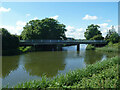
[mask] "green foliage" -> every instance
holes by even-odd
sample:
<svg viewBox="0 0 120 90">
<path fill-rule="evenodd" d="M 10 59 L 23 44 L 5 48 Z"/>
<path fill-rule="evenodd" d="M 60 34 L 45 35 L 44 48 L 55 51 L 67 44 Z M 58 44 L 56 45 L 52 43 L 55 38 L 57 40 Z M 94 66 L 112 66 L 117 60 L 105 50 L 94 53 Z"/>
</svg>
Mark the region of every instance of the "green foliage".
<svg viewBox="0 0 120 90">
<path fill-rule="evenodd" d="M 102 35 L 102 33 L 98 30 L 100 27 L 100 26 L 92 24 L 88 26 L 85 33 L 84 34 L 85 38 L 88 40 L 89 40 L 95 36 L 98 35 Z"/>
<path fill-rule="evenodd" d="M 87 77 L 82 78 L 81 82 L 78 82 L 80 83 L 76 85 L 77 87 L 84 88 L 117 88 L 118 78 L 118 70 L 117 72 L 118 67 L 115 65 L 114 65 L 109 68 L 101 71 L 101 73 L 95 74 L 94 74 L 90 77 L 89 78 Z"/>
<path fill-rule="evenodd" d="M 32 20 L 27 23 L 24 28 L 23 32 L 21 34 L 22 39 L 26 40 L 30 39 L 28 40 L 33 39 L 65 39 L 66 38 L 65 35 L 65 30 L 66 32 L 65 25 L 64 24 L 60 24 L 58 21 L 51 18 L 44 18 L 46 19 L 38 20 Z"/>
<path fill-rule="evenodd" d="M 89 40 L 104 40 L 104 37 L 101 35 L 96 35 Z M 97 47 L 101 47 L 106 45 L 104 44 L 92 44 L 92 46 Z"/>
<path fill-rule="evenodd" d="M 98 62 L 95 64 L 90 65 L 88 66 L 84 69 L 79 69 L 72 71 L 70 71 L 64 75 L 63 74 L 58 76 L 53 79 L 49 80 L 49 79 L 45 77 L 47 76 L 43 76 L 42 80 L 38 81 L 36 81 L 36 80 L 20 84 L 17 85 L 13 88 L 29 88 L 27 87 L 32 88 L 119 88 L 119 84 L 118 79 L 119 81 L 118 74 L 118 67 L 119 61 L 118 57 L 114 57 L 112 58 L 107 60 L 101 61 L 103 62 Z"/>
<path fill-rule="evenodd" d="M 96 48 L 97 51 L 99 51 L 112 52 L 120 52 L 120 42 L 118 43 L 113 44 L 112 42 L 109 42 L 108 45 L 104 46 L 106 47 Z"/>
<path fill-rule="evenodd" d="M 115 33 L 115 30 L 113 25 L 111 30 L 110 28 L 105 38 L 106 40 L 109 39 L 112 34 Z"/>
<path fill-rule="evenodd" d="M 86 50 L 95 50 L 95 47 L 93 45 L 89 44 L 88 46 L 87 44 Z"/>
<path fill-rule="evenodd" d="M 31 46 L 23 47 L 24 46 L 20 47 L 19 46 L 19 50 L 24 53 L 25 52 L 31 51 Z"/>
<path fill-rule="evenodd" d="M 113 28 L 109 30 L 105 38 L 105 40 L 109 41 L 107 42 L 118 43 L 120 41 L 120 37 L 118 33 L 115 31 L 114 27 L 111 27 Z"/>
<path fill-rule="evenodd" d="M 111 37 L 109 38 L 112 43 L 118 43 L 120 41 L 120 37 L 118 33 L 115 32 L 109 36 Z"/>
<path fill-rule="evenodd" d="M 103 38 L 102 35 L 97 35 L 93 37 L 89 40 L 104 40 L 104 36 Z"/>
<path fill-rule="evenodd" d="M 19 45 L 19 40 L 17 36 L 15 35 L 11 35 L 6 29 L 2 28 L 0 30 L 2 33 L 2 50 L 8 50 L 17 49 Z"/>
<path fill-rule="evenodd" d="M 94 50 L 95 47 L 101 47 L 106 45 L 102 44 L 90 44 L 92 45 L 88 45 L 87 48 L 88 49 Z M 100 35 L 96 35 L 93 37 L 89 39 L 91 40 L 104 40 L 104 37 L 103 36 L 99 34 Z"/>
</svg>

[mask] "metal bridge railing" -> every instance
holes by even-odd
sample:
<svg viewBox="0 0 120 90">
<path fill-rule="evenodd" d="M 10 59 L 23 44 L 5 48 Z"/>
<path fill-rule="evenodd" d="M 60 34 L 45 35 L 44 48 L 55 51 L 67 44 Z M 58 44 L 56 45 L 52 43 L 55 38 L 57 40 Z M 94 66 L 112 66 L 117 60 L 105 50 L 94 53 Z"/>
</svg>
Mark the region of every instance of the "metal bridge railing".
<svg viewBox="0 0 120 90">
<path fill-rule="evenodd" d="M 103 43 L 107 41 L 104 40 L 20 40 L 20 42 L 27 42 L 36 43 L 34 42 L 40 43 L 38 42 L 43 43 L 49 43 L 52 42 L 50 43 L 60 42 L 64 42 L 62 43 L 67 42 L 103 42 Z"/>
</svg>

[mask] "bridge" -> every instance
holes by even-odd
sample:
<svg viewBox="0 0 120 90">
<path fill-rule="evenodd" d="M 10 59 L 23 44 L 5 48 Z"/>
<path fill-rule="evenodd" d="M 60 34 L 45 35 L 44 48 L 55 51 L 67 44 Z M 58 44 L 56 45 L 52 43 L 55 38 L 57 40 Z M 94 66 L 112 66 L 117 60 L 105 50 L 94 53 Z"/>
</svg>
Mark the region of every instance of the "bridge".
<svg viewBox="0 0 120 90">
<path fill-rule="evenodd" d="M 106 44 L 106 41 L 104 40 L 20 40 L 20 46 L 33 46 L 46 45 L 58 45 L 56 46 L 65 45 L 77 45 L 77 51 L 79 51 L 80 45 L 81 44 Z"/>
</svg>

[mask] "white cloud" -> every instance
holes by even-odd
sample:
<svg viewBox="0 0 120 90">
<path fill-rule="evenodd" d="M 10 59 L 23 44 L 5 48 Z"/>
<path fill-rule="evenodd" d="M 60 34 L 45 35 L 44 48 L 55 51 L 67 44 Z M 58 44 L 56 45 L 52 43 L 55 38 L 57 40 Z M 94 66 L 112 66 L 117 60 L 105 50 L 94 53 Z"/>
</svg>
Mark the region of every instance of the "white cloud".
<svg viewBox="0 0 120 90">
<path fill-rule="evenodd" d="M 69 37 L 77 39 L 85 39 L 84 34 L 84 33 L 86 30 L 86 28 L 76 28 L 71 26 L 67 26 L 67 28 L 66 26 L 67 32 L 65 32 L 66 36 Z M 100 29 L 99 29 L 101 32 L 103 37 L 104 36 L 105 37 L 108 31 L 108 30 L 112 28 L 113 27 L 108 25 L 110 24 L 106 23 L 101 23 L 103 24 L 96 24 L 100 26 Z M 114 26 L 114 27 L 116 31 L 117 33 L 118 31 L 118 26 Z"/>
<path fill-rule="evenodd" d="M 112 24 L 110 27 L 108 23 L 104 23 L 100 24 L 96 24 L 100 26 L 100 30 L 103 36 L 105 37 L 106 36 L 109 29 L 112 29 Z M 117 25 L 115 26 L 114 27 L 115 30 L 118 34 L 118 25 Z"/>
<path fill-rule="evenodd" d="M 101 27 L 107 27 L 108 25 L 108 23 L 103 23 L 101 24 L 96 24 L 99 25 Z"/>
<path fill-rule="evenodd" d="M 26 22 L 21 21 L 17 21 L 16 24 L 16 26 L 8 25 L 0 25 L 0 28 L 4 28 L 8 30 L 11 34 L 15 34 L 20 35 L 23 30 L 24 25 L 25 27 Z"/>
<path fill-rule="evenodd" d="M 104 20 L 107 22 L 111 22 L 113 20 Z"/>
<path fill-rule="evenodd" d="M 18 26 L 25 26 L 26 24 L 26 22 L 21 21 L 17 21 L 16 24 Z"/>
<path fill-rule="evenodd" d="M 77 39 L 84 39 L 84 35 L 85 29 L 81 28 L 77 29 L 77 28 L 71 26 L 67 26 L 67 28 L 66 26 L 67 32 L 65 32 L 66 36 L 69 37 Z"/>
<path fill-rule="evenodd" d="M 99 18 L 96 16 L 85 15 L 85 17 L 83 17 L 83 20 L 95 20 Z"/>
<path fill-rule="evenodd" d="M 119 33 L 118 29 L 119 27 L 119 25 L 115 25 L 117 26 L 114 26 L 116 32 Z"/>
<path fill-rule="evenodd" d="M 49 18 L 58 19 L 59 16 L 57 15 Z"/>
<path fill-rule="evenodd" d="M 22 21 L 17 21 L 16 24 L 16 26 L 8 25 L 0 25 L 0 28 L 6 28 L 11 34 L 15 34 L 20 35 L 23 30 L 23 28 L 26 24 L 26 22 Z M 35 20 L 39 18 L 35 17 L 31 20 Z"/>
<path fill-rule="evenodd" d="M 31 20 L 35 20 L 39 18 L 38 17 L 35 17 Z"/>
<path fill-rule="evenodd" d="M 0 7 L 0 13 L 3 12 L 8 12 L 12 9 L 11 8 L 7 8 L 9 9 L 2 7 Z"/>
<path fill-rule="evenodd" d="M 105 37 L 107 33 L 110 28 L 109 26 L 108 28 L 108 23 L 104 23 L 100 24 L 96 24 L 100 26 L 100 30 L 103 36 L 104 37 Z"/>
<path fill-rule="evenodd" d="M 31 14 L 26 14 L 26 17 L 29 17 L 30 15 Z"/>
</svg>

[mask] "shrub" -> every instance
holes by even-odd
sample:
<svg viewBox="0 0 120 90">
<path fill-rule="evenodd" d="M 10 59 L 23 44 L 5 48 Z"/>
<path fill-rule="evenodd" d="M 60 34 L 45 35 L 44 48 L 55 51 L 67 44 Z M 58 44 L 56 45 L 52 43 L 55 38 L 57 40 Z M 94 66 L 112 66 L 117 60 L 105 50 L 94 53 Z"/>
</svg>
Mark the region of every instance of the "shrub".
<svg viewBox="0 0 120 90">
<path fill-rule="evenodd" d="M 94 46 L 90 44 L 88 46 L 87 44 L 86 50 L 95 50 L 95 46 Z"/>
</svg>

